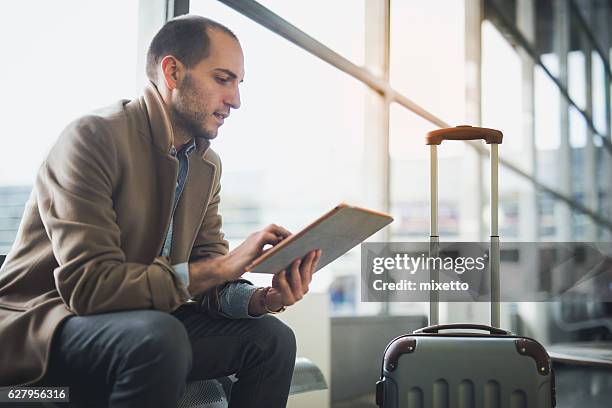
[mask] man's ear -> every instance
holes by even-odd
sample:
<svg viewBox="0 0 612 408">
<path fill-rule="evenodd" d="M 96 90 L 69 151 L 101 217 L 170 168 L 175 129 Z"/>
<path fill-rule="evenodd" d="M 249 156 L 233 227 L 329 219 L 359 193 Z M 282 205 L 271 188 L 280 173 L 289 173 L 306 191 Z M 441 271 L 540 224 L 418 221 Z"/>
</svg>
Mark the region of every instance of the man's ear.
<svg viewBox="0 0 612 408">
<path fill-rule="evenodd" d="M 174 90 L 180 82 L 184 73 L 184 66 L 178 59 L 171 55 L 168 55 L 163 58 L 160 63 L 161 68 L 164 82 L 168 90 Z"/>
</svg>

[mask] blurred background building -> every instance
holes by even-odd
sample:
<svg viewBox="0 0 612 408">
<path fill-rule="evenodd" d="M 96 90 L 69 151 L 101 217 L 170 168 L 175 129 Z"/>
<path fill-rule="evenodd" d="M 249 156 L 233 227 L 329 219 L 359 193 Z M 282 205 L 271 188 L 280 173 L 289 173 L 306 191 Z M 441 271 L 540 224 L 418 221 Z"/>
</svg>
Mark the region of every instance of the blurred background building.
<svg viewBox="0 0 612 408">
<path fill-rule="evenodd" d="M 316 0 L 305 1 L 253 0 L 34 0 L 3 2 L 0 42 L 6 58 L 0 69 L 2 148 L 0 152 L 0 254 L 9 251 L 37 169 L 59 132 L 75 117 L 121 98 L 137 97 L 144 83 L 144 57 L 149 40 L 168 17 L 188 13 L 204 15 L 225 24 L 237 34 L 244 48 L 246 75 L 242 90 L 243 105 L 222 128 L 213 146 L 223 158 L 222 210 L 226 235 L 233 247 L 254 230 L 273 222 L 297 231 L 340 201 L 393 213 L 395 221 L 390 228 L 374 237 L 373 241 L 425 241 L 429 233 L 428 151 L 424 143 L 425 132 L 441 127 L 469 124 L 502 129 L 505 137 L 500 152 L 500 224 L 503 241 L 610 241 L 612 226 L 612 185 L 611 86 L 612 2 L 605 0 Z M 331 400 L 339 406 L 369 392 L 383 346 L 390 338 L 424 322 L 428 305 L 417 303 L 365 303 L 360 301 L 360 256 L 358 247 L 317 274 L 311 291 L 325 294 L 331 316 Z M 458 241 L 486 241 L 488 237 L 488 156 L 484 144 L 445 144 L 440 151 L 440 229 L 443 239 Z M 582 340 L 610 340 L 611 315 L 594 299 L 585 298 L 569 306 L 556 303 L 503 304 L 503 325 L 549 344 Z M 488 305 L 457 304 L 441 305 L 442 321 L 488 321 Z M 562 320 L 561 308 L 571 314 L 575 327 Z M 373 356 L 354 362 L 366 347 Z M 256 283 L 267 284 L 268 277 L 250 276 Z M 353 363 L 351 377 L 340 361 Z"/>
</svg>

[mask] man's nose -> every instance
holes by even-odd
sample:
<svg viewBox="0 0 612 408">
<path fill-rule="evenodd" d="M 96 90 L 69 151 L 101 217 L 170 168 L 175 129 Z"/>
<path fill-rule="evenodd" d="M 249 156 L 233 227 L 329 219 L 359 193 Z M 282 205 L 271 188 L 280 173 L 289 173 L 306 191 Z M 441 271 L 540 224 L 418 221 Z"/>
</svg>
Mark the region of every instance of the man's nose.
<svg viewBox="0 0 612 408">
<path fill-rule="evenodd" d="M 240 92 L 237 86 L 227 97 L 225 102 L 228 105 L 233 109 L 237 109 L 241 106 L 240 93 Z"/>
</svg>

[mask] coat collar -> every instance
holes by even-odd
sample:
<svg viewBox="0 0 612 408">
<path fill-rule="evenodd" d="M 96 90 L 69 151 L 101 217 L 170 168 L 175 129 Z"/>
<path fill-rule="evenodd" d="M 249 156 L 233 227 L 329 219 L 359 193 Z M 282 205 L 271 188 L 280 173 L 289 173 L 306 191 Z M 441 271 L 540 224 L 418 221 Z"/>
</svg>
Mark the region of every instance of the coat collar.
<svg viewBox="0 0 612 408">
<path fill-rule="evenodd" d="M 172 125 L 167 107 L 160 94 L 156 86 L 153 82 L 149 81 L 145 88 L 143 97 L 141 97 L 141 105 L 146 111 L 149 119 L 150 129 L 153 144 L 159 149 L 165 152 L 170 153 L 174 138 Z M 196 150 L 202 157 L 206 152 L 210 145 L 210 141 L 200 138 L 196 138 Z"/>
<path fill-rule="evenodd" d="M 200 138 L 195 138 L 197 154 L 188 155 L 189 169 L 186 183 L 173 218 L 175 230 L 172 237 L 171 259 L 178 263 L 187 261 L 199 230 L 204 218 L 208 204 L 213 194 L 215 179 L 219 174 L 215 165 L 205 157 L 210 145 L 210 141 Z M 143 119 L 139 126 L 143 134 L 149 137 L 156 151 L 158 158 L 156 171 L 157 183 L 159 187 L 160 209 L 162 216 L 159 220 L 160 228 L 158 254 L 161 249 L 170 219 L 178 172 L 178 161 L 171 155 L 170 150 L 173 144 L 173 133 L 171 121 L 165 104 L 157 88 L 152 82 L 145 87 L 144 94 L 138 100 L 136 104 L 128 103 L 126 107 L 129 111 L 133 109 L 140 111 L 137 117 Z"/>
</svg>

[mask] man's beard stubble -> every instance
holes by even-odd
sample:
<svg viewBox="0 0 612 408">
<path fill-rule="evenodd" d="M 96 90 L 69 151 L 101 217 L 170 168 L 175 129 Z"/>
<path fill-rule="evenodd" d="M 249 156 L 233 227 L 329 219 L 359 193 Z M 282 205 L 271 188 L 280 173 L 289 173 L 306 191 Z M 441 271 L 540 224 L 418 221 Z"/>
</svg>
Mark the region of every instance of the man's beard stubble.
<svg viewBox="0 0 612 408">
<path fill-rule="evenodd" d="M 213 139 L 217 136 L 217 132 L 212 133 L 204 128 L 204 124 L 206 120 L 206 114 L 193 108 L 198 105 L 198 100 L 202 99 L 198 94 L 191 75 L 187 74 L 183 80 L 180 89 L 181 93 L 175 104 L 172 105 L 170 112 L 174 126 L 184 132 L 189 136 L 209 140 Z"/>
</svg>

